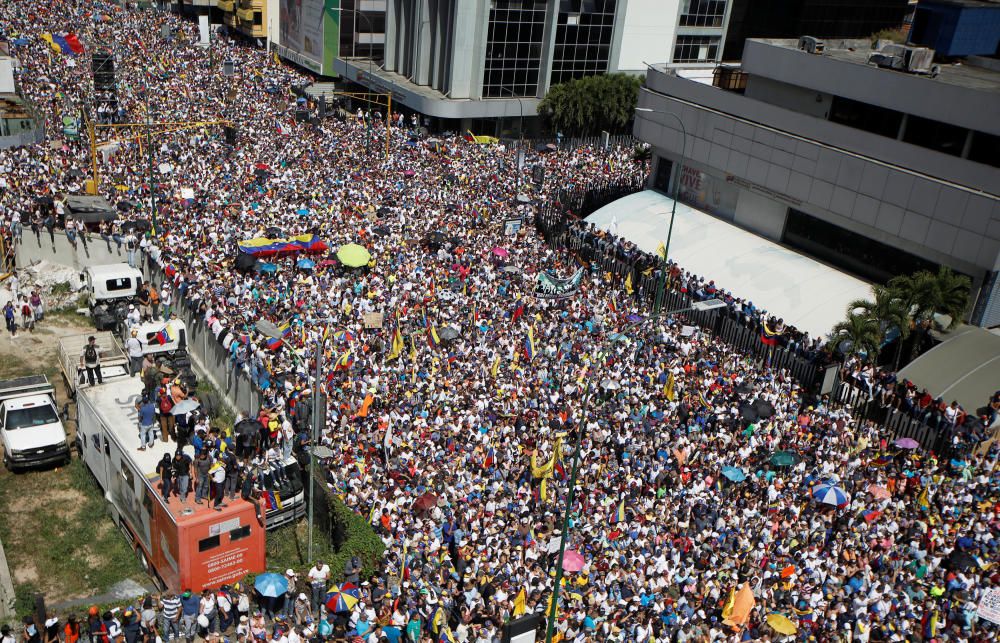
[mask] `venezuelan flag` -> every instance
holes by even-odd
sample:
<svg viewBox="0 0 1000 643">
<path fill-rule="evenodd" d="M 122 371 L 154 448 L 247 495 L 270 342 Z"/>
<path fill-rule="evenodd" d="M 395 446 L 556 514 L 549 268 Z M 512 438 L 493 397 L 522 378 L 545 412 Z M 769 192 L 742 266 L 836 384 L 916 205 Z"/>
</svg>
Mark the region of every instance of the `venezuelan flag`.
<svg viewBox="0 0 1000 643">
<path fill-rule="evenodd" d="M 431 348 L 435 348 L 440 347 L 441 341 L 436 331 L 436 328 L 428 323 L 427 328 L 427 338 L 428 344 Z"/>
<path fill-rule="evenodd" d="M 174 340 L 171 334 L 167 325 L 166 325 L 158 331 L 149 341 L 149 345 L 166 345 Z"/>
<path fill-rule="evenodd" d="M 491 447 L 486 453 L 483 464 L 483 469 L 488 469 L 492 468 L 495 462 L 495 449 Z"/>
<path fill-rule="evenodd" d="M 623 498 L 618 507 L 615 511 L 611 516 L 609 520 L 609 524 L 614 525 L 625 521 L 626 516 L 625 513 L 625 502 Z"/>
<path fill-rule="evenodd" d="M 525 354 L 526 358 L 529 362 L 533 360 L 536 352 L 533 330 L 533 326 L 529 328 L 525 341 Z"/>
<path fill-rule="evenodd" d="M 354 363 L 355 359 L 351 350 L 347 350 L 338 359 L 334 371 L 349 370 Z"/>
<path fill-rule="evenodd" d="M 283 338 L 288 337 L 291 331 L 291 327 L 290 322 L 286 322 L 277 327 L 281 332 L 282 338 L 267 338 L 265 342 L 266 347 L 271 351 L 275 351 L 283 345 Z"/>
<path fill-rule="evenodd" d="M 272 239 L 260 237 L 238 242 L 239 250 L 253 256 L 272 256 L 305 252 L 314 253 L 323 252 L 328 249 L 328 245 L 315 234 L 303 234 L 286 239 Z"/>
<path fill-rule="evenodd" d="M 766 321 L 761 328 L 760 341 L 764 344 L 770 346 L 776 346 L 782 333 L 778 330 L 772 328 Z"/>
</svg>

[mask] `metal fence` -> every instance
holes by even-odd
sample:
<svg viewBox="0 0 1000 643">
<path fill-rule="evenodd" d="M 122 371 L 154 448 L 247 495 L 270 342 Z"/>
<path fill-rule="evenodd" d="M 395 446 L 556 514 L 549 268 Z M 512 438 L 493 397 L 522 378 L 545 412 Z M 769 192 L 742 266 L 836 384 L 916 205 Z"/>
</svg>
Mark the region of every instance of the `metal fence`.
<svg viewBox="0 0 1000 643">
<path fill-rule="evenodd" d="M 921 449 L 933 452 L 943 458 L 951 457 L 953 432 L 950 426 L 938 427 L 931 426 L 920 419 L 893 407 L 884 407 L 871 397 L 868 392 L 846 381 L 838 381 L 831 396 L 831 402 L 848 410 L 855 419 L 872 421 L 883 428 L 890 442 L 903 438 L 910 438 L 919 443 Z"/>
<path fill-rule="evenodd" d="M 515 147 L 521 146 L 531 149 L 539 149 L 549 145 L 555 145 L 560 151 L 570 151 L 584 147 L 603 147 L 605 143 L 604 136 L 561 138 L 554 137 L 544 138 L 527 138 L 523 139 L 511 137 L 500 137 L 500 142 L 508 146 Z M 613 135 L 608 137 L 607 146 L 637 146 L 642 142 L 631 135 Z"/>
</svg>

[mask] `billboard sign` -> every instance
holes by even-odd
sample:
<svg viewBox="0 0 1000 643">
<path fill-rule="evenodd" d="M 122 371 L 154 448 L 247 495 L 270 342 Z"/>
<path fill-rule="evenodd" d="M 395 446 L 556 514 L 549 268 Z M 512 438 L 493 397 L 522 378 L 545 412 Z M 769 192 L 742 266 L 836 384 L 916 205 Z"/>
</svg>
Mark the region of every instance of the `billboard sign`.
<svg viewBox="0 0 1000 643">
<path fill-rule="evenodd" d="M 339 53 L 340 0 L 279 0 L 279 42 L 283 55 L 290 60 L 320 74 L 333 75 L 333 61 Z"/>
</svg>

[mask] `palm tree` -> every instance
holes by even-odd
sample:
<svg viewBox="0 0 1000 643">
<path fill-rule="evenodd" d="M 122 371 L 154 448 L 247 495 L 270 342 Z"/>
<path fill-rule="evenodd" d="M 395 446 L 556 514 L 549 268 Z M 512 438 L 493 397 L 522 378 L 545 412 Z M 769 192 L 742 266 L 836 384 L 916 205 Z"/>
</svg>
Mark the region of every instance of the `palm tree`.
<svg viewBox="0 0 1000 643">
<path fill-rule="evenodd" d="M 873 318 L 879 322 L 879 348 L 883 345 L 890 330 L 898 329 L 899 333 L 894 368 L 898 365 L 903 341 L 910 335 L 910 318 L 909 314 L 910 306 L 895 292 L 884 286 L 872 286 L 873 299 L 869 300 L 861 299 L 850 302 L 847 307 L 848 316 L 853 313 Z"/>
<path fill-rule="evenodd" d="M 914 338 L 911 348 L 909 362 L 915 358 L 919 349 L 922 335 L 933 322 L 935 314 L 947 315 L 951 320 L 946 328 L 952 328 L 962 321 L 969 304 L 969 297 L 971 282 L 967 276 L 954 273 L 951 269 L 941 266 L 936 274 L 929 271 L 921 271 L 909 276 L 902 275 L 890 279 L 888 283 L 889 288 L 909 312 L 912 327 L 918 331 L 918 336 Z"/>
<path fill-rule="evenodd" d="M 844 351 L 847 356 L 865 353 L 865 361 L 871 361 L 877 356 L 882 336 L 879 320 L 866 314 L 857 314 L 850 311 L 846 319 L 836 324 L 833 328 L 831 342 L 834 348 L 846 340 L 850 346 Z"/>
</svg>

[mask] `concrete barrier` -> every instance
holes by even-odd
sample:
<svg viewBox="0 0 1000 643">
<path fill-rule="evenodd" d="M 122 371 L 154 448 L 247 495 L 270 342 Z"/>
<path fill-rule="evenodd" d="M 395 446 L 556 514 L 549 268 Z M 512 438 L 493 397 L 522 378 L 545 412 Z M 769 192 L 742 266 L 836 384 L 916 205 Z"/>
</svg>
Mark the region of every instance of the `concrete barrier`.
<svg viewBox="0 0 1000 643">
<path fill-rule="evenodd" d="M 85 246 L 78 238 L 76 250 L 69 242 L 64 231 L 55 231 L 51 236 L 44 228 L 38 238 L 27 228 L 16 248 L 17 266 L 21 269 L 43 260 L 71 267 L 78 270 L 91 266 L 127 262 L 124 246 L 119 254 L 115 241 L 110 241 L 110 251 L 99 235 L 91 235 L 89 243 Z"/>
</svg>

